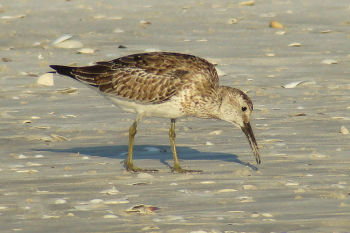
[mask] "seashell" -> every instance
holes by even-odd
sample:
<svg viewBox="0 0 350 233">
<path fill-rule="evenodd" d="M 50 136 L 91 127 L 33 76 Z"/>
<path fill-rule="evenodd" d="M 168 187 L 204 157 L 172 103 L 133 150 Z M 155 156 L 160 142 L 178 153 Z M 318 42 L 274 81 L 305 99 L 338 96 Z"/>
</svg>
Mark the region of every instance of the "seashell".
<svg viewBox="0 0 350 233">
<path fill-rule="evenodd" d="M 348 129 L 344 126 L 341 126 L 340 129 L 340 133 L 344 134 L 345 135 L 349 134 L 349 133 Z"/>
<path fill-rule="evenodd" d="M 5 16 L 2 16 L 1 19 L 5 19 L 9 20 L 14 19 L 24 18 L 26 15 L 25 14 L 21 14 L 21 15 Z"/>
<path fill-rule="evenodd" d="M 79 54 L 92 54 L 96 51 L 94 49 L 90 48 L 82 48 L 77 51 Z"/>
<path fill-rule="evenodd" d="M 287 46 L 290 47 L 301 47 L 302 45 L 302 44 L 298 42 L 295 42 L 291 43 Z"/>
<path fill-rule="evenodd" d="M 38 77 L 37 82 L 37 84 L 44 86 L 52 86 L 54 85 L 53 74 L 54 73 L 46 73 Z"/>
<path fill-rule="evenodd" d="M 208 146 L 213 146 L 215 144 L 209 141 L 207 141 L 206 144 Z"/>
<path fill-rule="evenodd" d="M 269 23 L 269 27 L 274 28 L 283 29 L 284 28 L 283 24 L 279 23 L 281 22 L 276 21 L 272 21 Z"/>
<path fill-rule="evenodd" d="M 53 45 L 55 45 L 67 40 L 73 37 L 71 36 L 73 35 L 67 34 L 65 34 L 61 36 L 51 43 Z"/>
<path fill-rule="evenodd" d="M 239 191 L 235 189 L 221 189 L 216 192 L 218 193 L 223 193 L 234 192 Z"/>
<path fill-rule="evenodd" d="M 325 59 L 320 62 L 323 64 L 327 64 L 328 65 L 335 64 L 339 63 L 335 60 L 333 59 Z"/>
<path fill-rule="evenodd" d="M 108 219 L 113 219 L 120 218 L 118 216 L 111 214 L 106 214 L 108 215 L 104 215 L 103 218 Z"/>
<path fill-rule="evenodd" d="M 255 5 L 255 1 L 243 1 L 239 3 L 239 6 L 251 6 Z"/>
<path fill-rule="evenodd" d="M 306 81 L 295 81 L 290 83 L 289 83 L 282 86 L 284 88 L 294 88 L 304 82 Z"/>
</svg>

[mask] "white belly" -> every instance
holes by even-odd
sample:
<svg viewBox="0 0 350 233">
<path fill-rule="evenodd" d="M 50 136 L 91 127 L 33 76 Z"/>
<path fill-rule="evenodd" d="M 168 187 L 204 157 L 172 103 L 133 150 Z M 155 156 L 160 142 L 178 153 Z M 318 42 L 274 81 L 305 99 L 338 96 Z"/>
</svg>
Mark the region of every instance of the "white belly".
<svg viewBox="0 0 350 233">
<path fill-rule="evenodd" d="M 140 116 L 148 116 L 168 118 L 178 118 L 185 115 L 184 114 L 181 110 L 182 108 L 179 102 L 173 99 L 174 100 L 167 101 L 163 103 L 157 104 L 142 104 L 118 98 L 117 98 L 106 96 L 109 99 L 116 105 L 125 111 L 130 112 L 136 113 Z"/>
</svg>

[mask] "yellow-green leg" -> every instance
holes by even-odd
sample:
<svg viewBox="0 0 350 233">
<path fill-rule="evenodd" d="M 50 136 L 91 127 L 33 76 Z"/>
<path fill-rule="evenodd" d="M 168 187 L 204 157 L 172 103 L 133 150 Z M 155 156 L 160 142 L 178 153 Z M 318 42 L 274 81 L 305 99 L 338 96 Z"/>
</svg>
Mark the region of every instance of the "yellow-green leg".
<svg viewBox="0 0 350 233">
<path fill-rule="evenodd" d="M 175 140 L 176 136 L 175 129 L 175 119 L 171 119 L 171 123 L 169 131 L 169 138 L 174 161 L 174 165 L 172 169 L 172 171 L 180 173 L 193 172 L 203 172 L 200 170 L 188 170 L 181 168 L 180 164 L 179 163 L 176 149 Z"/>
<path fill-rule="evenodd" d="M 134 138 L 137 132 L 137 121 L 135 121 L 131 126 L 129 129 L 129 139 L 128 152 L 128 156 L 126 161 L 125 162 L 126 169 L 129 171 L 136 172 L 157 172 L 157 170 L 140 169 L 140 168 L 134 166 L 133 163 L 133 150 Z"/>
</svg>

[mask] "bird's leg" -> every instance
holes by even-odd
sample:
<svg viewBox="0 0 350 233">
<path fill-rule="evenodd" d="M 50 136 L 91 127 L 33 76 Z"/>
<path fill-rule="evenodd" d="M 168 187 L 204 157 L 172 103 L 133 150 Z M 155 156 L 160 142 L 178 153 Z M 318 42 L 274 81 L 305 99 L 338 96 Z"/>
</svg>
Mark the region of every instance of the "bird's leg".
<svg viewBox="0 0 350 233">
<path fill-rule="evenodd" d="M 172 171 L 180 173 L 193 172 L 203 172 L 200 170 L 188 170 L 181 168 L 181 167 L 179 163 L 176 149 L 175 140 L 176 135 L 175 132 L 175 119 L 171 119 L 171 123 L 169 131 L 169 138 L 174 161 L 174 165 L 172 169 Z"/>
<path fill-rule="evenodd" d="M 137 121 L 135 121 L 131 126 L 129 129 L 129 139 L 128 152 L 128 156 L 126 161 L 125 162 L 126 169 L 129 171 L 136 172 L 157 172 L 157 170 L 152 170 L 142 169 L 138 168 L 133 165 L 133 150 L 134 138 L 137 132 Z"/>
</svg>

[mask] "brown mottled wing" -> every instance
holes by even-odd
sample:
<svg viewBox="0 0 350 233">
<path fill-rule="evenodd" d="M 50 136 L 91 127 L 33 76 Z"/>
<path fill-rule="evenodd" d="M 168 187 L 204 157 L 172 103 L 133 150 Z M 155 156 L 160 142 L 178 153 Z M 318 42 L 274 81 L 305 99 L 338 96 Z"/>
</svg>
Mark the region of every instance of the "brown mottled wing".
<svg viewBox="0 0 350 233">
<path fill-rule="evenodd" d="M 183 88 L 190 85 L 192 76 L 197 75 L 200 79 L 195 80 L 201 82 L 204 86 L 208 85 L 216 87 L 218 84 L 218 78 L 214 67 L 208 62 L 203 59 L 189 55 L 173 53 L 145 53 L 131 55 L 106 62 L 99 62 L 93 66 L 71 68 L 70 72 L 62 73 L 90 85 L 98 87 L 100 91 L 115 96 L 127 98 L 131 100 L 147 103 L 160 103 L 169 99 Z M 57 66 L 52 67 L 57 70 Z"/>
</svg>

